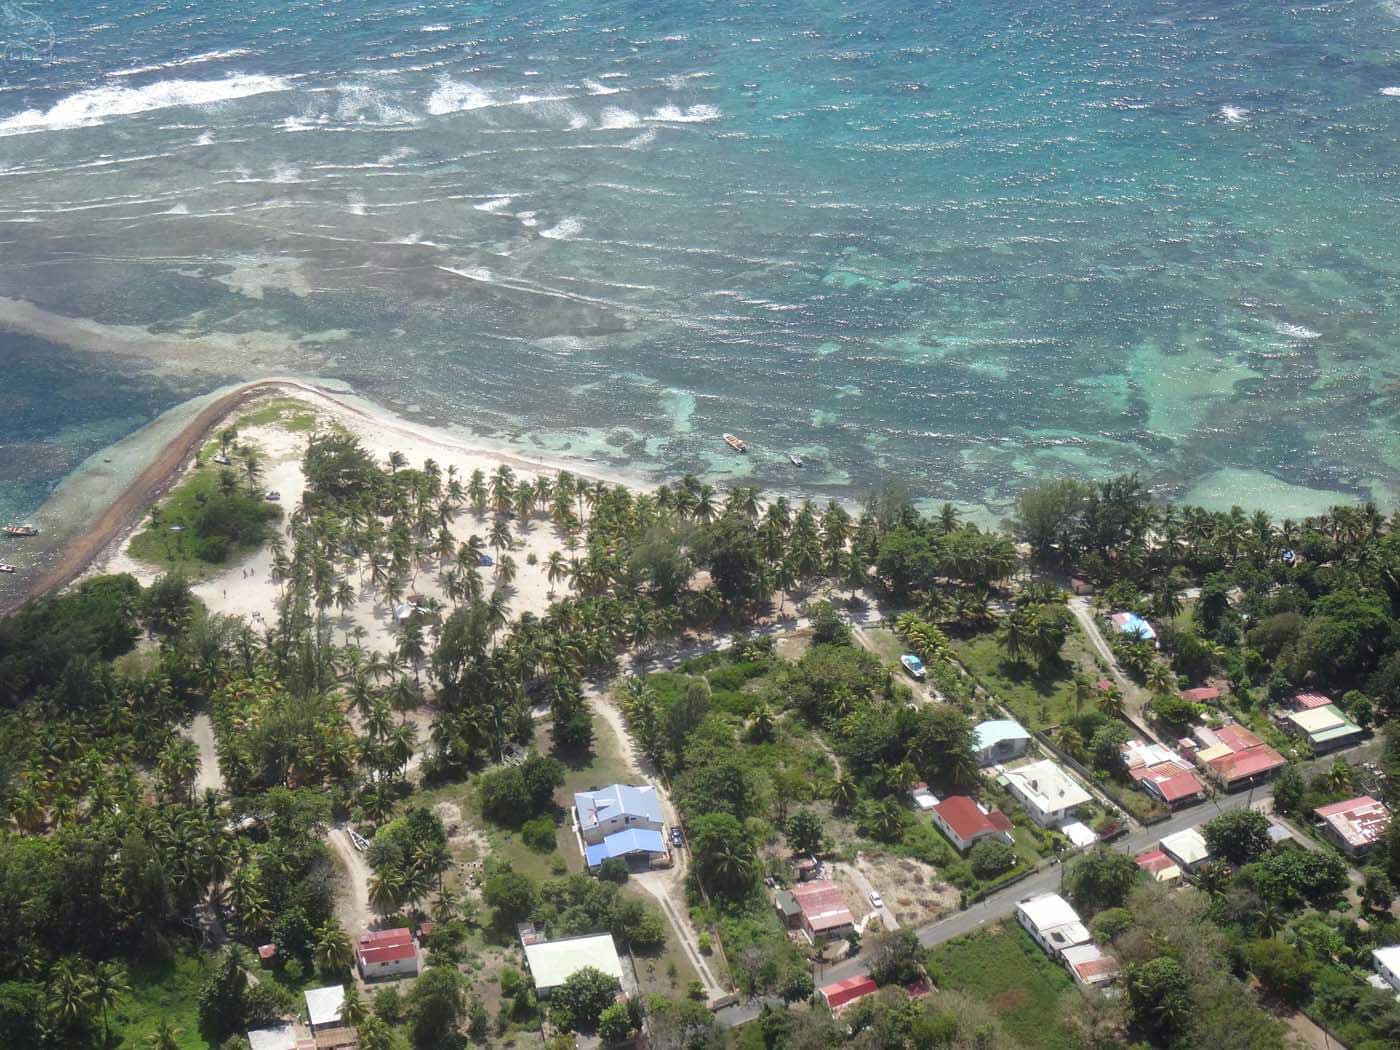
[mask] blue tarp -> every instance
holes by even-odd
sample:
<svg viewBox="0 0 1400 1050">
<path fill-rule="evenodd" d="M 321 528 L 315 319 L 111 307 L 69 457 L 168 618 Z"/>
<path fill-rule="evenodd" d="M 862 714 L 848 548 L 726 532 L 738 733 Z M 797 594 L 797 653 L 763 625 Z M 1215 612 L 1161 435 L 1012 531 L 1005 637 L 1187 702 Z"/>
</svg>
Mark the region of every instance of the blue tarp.
<svg viewBox="0 0 1400 1050">
<path fill-rule="evenodd" d="M 591 869 L 598 866 L 611 857 L 620 857 L 641 852 L 659 854 L 665 853 L 666 849 L 661 832 L 647 829 L 634 828 L 615 833 L 604 838 L 603 842 L 587 846 L 585 851 L 587 864 Z"/>
<path fill-rule="evenodd" d="M 1125 634 L 1136 635 L 1146 640 L 1156 640 L 1156 635 L 1151 625 L 1134 613 L 1128 612 L 1121 615 L 1119 626 L 1120 631 Z"/>
</svg>

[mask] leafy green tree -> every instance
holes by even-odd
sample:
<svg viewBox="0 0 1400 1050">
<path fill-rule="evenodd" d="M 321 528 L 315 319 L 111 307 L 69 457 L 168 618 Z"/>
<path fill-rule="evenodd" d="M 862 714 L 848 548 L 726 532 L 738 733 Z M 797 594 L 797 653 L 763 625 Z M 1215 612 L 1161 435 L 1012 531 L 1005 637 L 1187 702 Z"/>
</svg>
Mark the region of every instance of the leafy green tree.
<svg viewBox="0 0 1400 1050">
<path fill-rule="evenodd" d="M 1160 1037 L 1170 1037 L 1186 1023 L 1191 1007 L 1191 989 L 1190 978 L 1176 959 L 1164 955 L 1126 968 L 1124 975 L 1130 1009 L 1137 1024 Z"/>
<path fill-rule="evenodd" d="M 1204 825 L 1203 833 L 1212 856 L 1227 860 L 1237 865 L 1244 864 L 1256 859 L 1270 848 L 1271 841 L 1268 835 L 1269 820 L 1263 814 L 1255 810 L 1245 808 L 1230 811 L 1213 818 Z"/>
<path fill-rule="evenodd" d="M 635 1029 L 631 1011 L 625 1003 L 614 1003 L 602 1010 L 598 1017 L 597 1034 L 605 1044 L 613 1044 L 625 1042 Z"/>
<path fill-rule="evenodd" d="M 466 1001 L 463 978 L 453 966 L 432 965 L 419 976 L 408 994 L 405 1008 L 411 1040 L 416 1050 L 428 1050 L 455 1045 L 454 1032 L 465 1011 Z"/>
<path fill-rule="evenodd" d="M 1006 843 L 992 840 L 985 840 L 975 844 L 969 852 L 969 864 L 973 874 L 982 879 L 994 878 L 1011 870 L 1017 863 L 1016 851 Z"/>
<path fill-rule="evenodd" d="M 578 1032 L 591 1032 L 597 1028 L 603 1011 L 613 1004 L 618 991 L 617 979 L 590 966 L 577 970 L 552 992 L 550 1000 L 550 1016 L 552 1021 L 562 1029 Z"/>
<path fill-rule="evenodd" d="M 788 817 L 785 828 L 786 837 L 794 852 L 803 853 L 815 853 L 819 851 L 824 835 L 824 830 L 821 820 L 811 810 L 797 810 Z"/>
<path fill-rule="evenodd" d="M 756 870 L 752 844 L 738 821 L 730 813 L 703 813 L 687 821 L 693 862 L 700 877 L 711 890 L 736 895 L 751 885 Z"/>
<path fill-rule="evenodd" d="M 878 985 L 898 984 L 903 985 L 908 984 L 922 977 L 922 961 L 924 950 L 913 929 L 904 928 L 881 934 L 872 939 L 867 951 L 867 972 Z"/>
<path fill-rule="evenodd" d="M 482 892 L 484 902 L 494 910 L 497 925 L 509 926 L 528 917 L 537 901 L 535 886 L 527 876 L 506 867 L 490 876 L 483 885 Z"/>
<path fill-rule="evenodd" d="M 1313 976 L 1313 967 L 1296 948 L 1276 938 L 1252 941 L 1243 948 L 1244 958 L 1249 968 L 1259 979 L 1264 986 L 1280 999 L 1294 1006 L 1302 1005 L 1308 998 Z"/>
<path fill-rule="evenodd" d="M 1122 907 L 1126 902 L 1128 894 L 1138 879 L 1140 872 L 1132 857 L 1098 845 L 1085 853 L 1066 870 L 1063 880 L 1063 885 L 1071 901 L 1083 911 L 1093 914 L 1108 908 Z"/>
</svg>

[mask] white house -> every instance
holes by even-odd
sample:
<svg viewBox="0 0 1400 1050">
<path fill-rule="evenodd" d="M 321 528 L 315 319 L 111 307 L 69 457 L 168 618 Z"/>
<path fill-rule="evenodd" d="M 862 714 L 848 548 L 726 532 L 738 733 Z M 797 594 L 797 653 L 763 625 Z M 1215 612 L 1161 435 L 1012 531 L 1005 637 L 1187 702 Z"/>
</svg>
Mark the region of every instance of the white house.
<svg viewBox="0 0 1400 1050">
<path fill-rule="evenodd" d="M 574 797 L 579 832 L 586 845 L 600 845 L 606 837 L 626 830 L 637 829 L 661 832 L 665 824 L 656 790 L 652 785 L 637 787 L 620 784 L 614 784 L 597 791 L 576 793 Z"/>
<path fill-rule="evenodd" d="M 1023 805 L 1035 822 L 1043 827 L 1051 827 L 1073 817 L 1078 807 L 1091 801 L 1091 795 L 1063 769 L 1051 760 L 1047 759 L 1004 771 L 1003 777 L 1008 788 Z"/>
<path fill-rule="evenodd" d="M 412 932 L 406 928 L 368 932 L 359 936 L 356 948 L 357 963 L 361 976 L 366 980 L 412 976 L 418 974 L 418 962 L 417 949 Z"/>
<path fill-rule="evenodd" d="M 310 1025 L 314 1033 L 341 1027 L 342 1023 L 340 1014 L 345 999 L 344 986 L 336 985 L 306 990 L 304 994 Z"/>
<path fill-rule="evenodd" d="M 294 1027 L 289 1022 L 263 1029 L 249 1030 L 245 1034 L 251 1050 L 296 1050 L 297 1040 Z"/>
<path fill-rule="evenodd" d="M 1400 945 L 1393 945 L 1372 950 L 1373 962 L 1377 975 L 1388 985 L 1392 988 L 1400 990 Z"/>
<path fill-rule="evenodd" d="M 1120 969 L 1118 962 L 1114 957 L 1105 953 L 1096 944 L 1089 943 L 1063 948 L 1062 957 L 1075 982 L 1083 986 L 1093 986 L 1110 982 L 1116 978 Z"/>
<path fill-rule="evenodd" d="M 1016 721 L 1009 719 L 983 721 L 975 727 L 977 758 L 979 767 L 1002 763 L 1023 755 L 1026 751 L 1031 738 L 1029 732 Z"/>
<path fill-rule="evenodd" d="M 1017 903 L 1016 916 L 1018 921 L 1044 950 L 1054 958 L 1060 958 L 1064 949 L 1091 942 L 1090 934 L 1071 905 L 1056 893 L 1042 893 L 1027 898 Z"/>
<path fill-rule="evenodd" d="M 1204 836 L 1195 827 L 1164 837 L 1160 843 L 1161 849 L 1184 871 L 1190 873 L 1195 871 L 1210 858 L 1210 853 Z"/>
<path fill-rule="evenodd" d="M 616 979 L 620 984 L 623 980 L 623 968 L 612 937 L 609 933 L 523 944 L 527 965 L 539 995 L 543 997 L 562 984 L 574 973 L 587 967 L 592 967 Z"/>
</svg>

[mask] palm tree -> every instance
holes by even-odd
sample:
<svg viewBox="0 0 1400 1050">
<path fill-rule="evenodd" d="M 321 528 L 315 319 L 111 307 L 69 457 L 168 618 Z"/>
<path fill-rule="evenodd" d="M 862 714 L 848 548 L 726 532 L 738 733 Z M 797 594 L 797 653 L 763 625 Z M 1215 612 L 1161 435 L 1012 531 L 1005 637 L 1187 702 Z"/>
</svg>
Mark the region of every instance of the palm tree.
<svg viewBox="0 0 1400 1050">
<path fill-rule="evenodd" d="M 998 640 L 1008 659 L 1013 663 L 1022 663 L 1031 646 L 1031 640 L 1029 627 L 1024 616 L 1018 615 L 1023 611 L 1018 609 L 1004 621 L 998 635 Z"/>
<path fill-rule="evenodd" d="M 382 913 L 389 913 L 395 910 L 403 900 L 402 894 L 405 887 L 405 880 L 402 873 L 392 868 L 385 868 L 371 875 L 368 888 L 370 901 L 375 908 Z"/>
<path fill-rule="evenodd" d="M 162 1018 L 157 1021 L 156 1029 L 150 1040 L 150 1050 L 179 1050 L 179 1036 L 184 1033 L 184 1028 L 174 1028 L 167 1019 Z"/>
<path fill-rule="evenodd" d="M 261 458 L 257 450 L 250 446 L 244 446 L 240 451 L 240 456 L 250 491 L 255 491 L 262 473 Z"/>
<path fill-rule="evenodd" d="M 325 973 L 332 974 L 340 973 L 350 968 L 353 961 L 353 952 L 348 936 L 340 923 L 333 919 L 328 919 L 316 932 L 315 957 L 318 964 Z"/>
<path fill-rule="evenodd" d="M 50 972 L 47 987 L 47 1002 L 49 1013 L 60 1027 L 70 1027 L 78 1025 L 90 1016 L 94 994 L 92 978 L 81 969 L 73 957 L 64 957 L 57 962 Z"/>
<path fill-rule="evenodd" d="M 751 870 L 751 863 L 747 852 L 743 844 L 739 842 L 725 841 L 711 852 L 708 865 L 718 882 L 723 886 L 738 887 L 748 880 Z"/>
<path fill-rule="evenodd" d="M 131 991 L 124 968 L 114 960 L 98 964 L 91 977 L 92 1003 L 101 1015 L 103 1023 L 103 1046 L 110 1044 L 110 1013 L 122 997 Z"/>
<path fill-rule="evenodd" d="M 550 589 L 548 597 L 553 600 L 556 586 L 560 580 L 567 578 L 568 570 L 561 552 L 557 550 L 552 550 L 546 564 L 546 574 Z"/>
<path fill-rule="evenodd" d="M 346 982 L 340 1013 L 340 1019 L 345 1026 L 357 1029 L 363 1025 L 370 1017 L 369 1005 L 360 994 L 358 985 L 354 981 Z"/>
<path fill-rule="evenodd" d="M 1153 692 L 1162 695 L 1168 695 L 1174 692 L 1177 686 L 1177 679 L 1168 666 L 1160 661 L 1154 661 L 1148 671 L 1147 678 L 1147 684 Z"/>
<path fill-rule="evenodd" d="M 835 778 L 828 796 L 836 808 L 844 811 L 849 810 L 856 800 L 858 792 L 854 779 L 848 773 L 842 772 Z"/>
</svg>

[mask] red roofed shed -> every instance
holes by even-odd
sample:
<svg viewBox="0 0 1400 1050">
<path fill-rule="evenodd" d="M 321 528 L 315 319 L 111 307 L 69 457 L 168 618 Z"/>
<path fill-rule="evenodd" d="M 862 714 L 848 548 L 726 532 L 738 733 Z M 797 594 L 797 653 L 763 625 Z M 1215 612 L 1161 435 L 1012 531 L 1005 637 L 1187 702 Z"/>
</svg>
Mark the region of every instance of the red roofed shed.
<svg viewBox="0 0 1400 1050">
<path fill-rule="evenodd" d="M 1182 698 L 1191 702 L 1202 703 L 1218 700 L 1221 695 L 1221 689 L 1214 687 L 1199 687 L 1185 690 L 1180 693 Z"/>
<path fill-rule="evenodd" d="M 357 944 L 357 959 L 361 975 L 367 979 L 413 975 L 418 972 L 417 951 L 411 931 L 405 927 L 391 930 L 373 931 L 360 935 Z"/>
<path fill-rule="evenodd" d="M 1303 693 L 1295 695 L 1294 702 L 1294 710 L 1299 711 L 1310 710 L 1330 705 L 1333 701 L 1325 695 L 1312 693 Z"/>
<path fill-rule="evenodd" d="M 995 837 L 1009 843 L 1013 826 L 1010 820 L 998 810 L 984 812 L 973 799 L 967 796 L 951 796 L 931 808 L 935 821 L 961 851 L 965 851 L 982 838 Z"/>
<path fill-rule="evenodd" d="M 840 891 L 831 880 L 816 880 L 794 887 L 791 892 L 800 910 L 799 921 L 802 927 L 813 939 L 843 936 L 854 929 L 855 919 Z"/>
<path fill-rule="evenodd" d="M 830 1009 L 836 1011 L 859 999 L 876 992 L 878 988 L 874 980 L 867 976 L 862 975 L 852 977 L 821 987 L 819 993 Z"/>
</svg>

